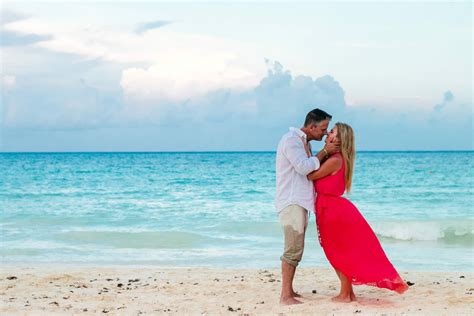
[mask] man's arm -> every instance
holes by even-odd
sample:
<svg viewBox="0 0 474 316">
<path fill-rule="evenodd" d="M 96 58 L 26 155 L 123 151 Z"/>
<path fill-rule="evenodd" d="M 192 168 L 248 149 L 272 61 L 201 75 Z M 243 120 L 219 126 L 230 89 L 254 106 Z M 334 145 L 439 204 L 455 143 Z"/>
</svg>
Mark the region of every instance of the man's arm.
<svg viewBox="0 0 474 316">
<path fill-rule="evenodd" d="M 320 166 L 320 162 L 317 157 L 308 157 L 305 150 L 304 145 L 301 139 L 295 137 L 291 137 L 286 140 L 284 151 L 285 157 L 289 160 L 291 164 L 299 174 L 306 176 L 313 171 L 318 169 Z"/>
<path fill-rule="evenodd" d="M 328 158 L 332 154 L 340 151 L 340 143 L 338 140 L 337 142 L 333 142 L 325 145 L 322 150 L 317 153 L 316 156 L 320 162 L 321 163 Z"/>
<path fill-rule="evenodd" d="M 325 150 L 322 150 L 318 152 L 315 156 L 321 163 L 325 161 L 323 160 L 326 160 L 328 155 L 323 151 Z"/>
</svg>

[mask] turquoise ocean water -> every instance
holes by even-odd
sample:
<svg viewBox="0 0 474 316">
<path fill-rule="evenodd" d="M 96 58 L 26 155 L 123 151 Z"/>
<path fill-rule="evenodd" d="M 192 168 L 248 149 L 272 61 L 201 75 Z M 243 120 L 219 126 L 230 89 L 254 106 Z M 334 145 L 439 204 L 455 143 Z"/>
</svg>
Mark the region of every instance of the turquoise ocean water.
<svg viewBox="0 0 474 316">
<path fill-rule="evenodd" d="M 252 153 L 0 153 L 0 224 L 1 240 L 0 257 L 3 264 L 37 264 L 60 263 L 83 264 L 111 264 L 269 268 L 279 266 L 283 240 L 273 202 L 275 187 L 275 152 Z M 358 152 L 353 191 L 348 197 L 359 209 L 376 232 L 389 258 L 398 270 L 474 271 L 474 197 L 474 152 Z M 302 266 L 329 266 L 317 241 L 313 214 L 310 220 Z"/>
</svg>

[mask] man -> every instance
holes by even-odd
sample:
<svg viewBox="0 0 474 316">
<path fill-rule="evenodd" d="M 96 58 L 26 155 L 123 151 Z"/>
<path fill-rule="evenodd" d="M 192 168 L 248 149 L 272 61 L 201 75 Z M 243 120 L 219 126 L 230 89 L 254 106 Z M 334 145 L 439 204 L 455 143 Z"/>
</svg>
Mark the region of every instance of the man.
<svg viewBox="0 0 474 316">
<path fill-rule="evenodd" d="M 320 167 L 320 163 L 333 153 L 339 150 L 339 143 L 334 143 L 327 145 L 314 157 L 312 156 L 309 141 L 314 140 L 321 141 L 324 135 L 327 135 L 328 126 L 332 116 L 319 109 L 314 109 L 307 114 L 303 127 L 299 129 L 291 127 L 289 132 L 282 137 L 278 145 L 276 160 L 276 192 L 275 205 L 279 214 L 279 219 L 284 231 L 285 245 L 282 257 L 281 255 L 282 289 L 279 303 L 287 305 L 303 303 L 296 299 L 300 295 L 294 292 L 292 284 L 296 268 L 303 255 L 305 234 L 308 222 L 309 211 L 314 212 L 314 193 L 313 182 L 307 179 L 307 175 Z"/>
</svg>

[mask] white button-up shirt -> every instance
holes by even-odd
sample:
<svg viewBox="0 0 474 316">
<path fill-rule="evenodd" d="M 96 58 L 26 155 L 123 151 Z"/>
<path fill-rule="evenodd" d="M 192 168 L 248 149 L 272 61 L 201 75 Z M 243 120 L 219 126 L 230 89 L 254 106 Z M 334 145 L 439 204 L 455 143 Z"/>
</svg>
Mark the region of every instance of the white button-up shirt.
<svg viewBox="0 0 474 316">
<path fill-rule="evenodd" d="M 302 137 L 306 140 L 306 134 L 298 128 L 290 128 L 290 131 L 282 137 L 278 145 L 276 157 L 276 190 L 275 205 L 278 212 L 292 204 L 296 204 L 314 213 L 314 204 L 315 198 L 314 193 L 313 182 L 307 179 L 307 175 L 313 171 L 319 169 L 320 163 L 317 157 L 308 157 L 304 148 Z"/>
</svg>

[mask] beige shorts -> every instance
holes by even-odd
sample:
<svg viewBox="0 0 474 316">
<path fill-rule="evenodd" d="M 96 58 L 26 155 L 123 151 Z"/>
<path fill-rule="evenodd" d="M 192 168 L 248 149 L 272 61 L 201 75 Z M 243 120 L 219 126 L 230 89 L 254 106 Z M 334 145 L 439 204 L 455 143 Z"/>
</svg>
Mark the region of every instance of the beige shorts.
<svg viewBox="0 0 474 316">
<path fill-rule="evenodd" d="M 283 260 L 289 264 L 296 267 L 301 260 L 303 254 L 305 233 L 308 223 L 308 211 L 304 208 L 296 204 L 292 204 L 282 210 L 279 214 L 279 219 L 283 229 L 285 241 L 284 252 L 280 259 Z"/>
</svg>

